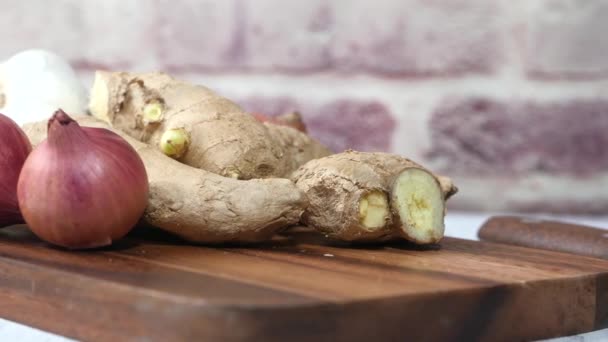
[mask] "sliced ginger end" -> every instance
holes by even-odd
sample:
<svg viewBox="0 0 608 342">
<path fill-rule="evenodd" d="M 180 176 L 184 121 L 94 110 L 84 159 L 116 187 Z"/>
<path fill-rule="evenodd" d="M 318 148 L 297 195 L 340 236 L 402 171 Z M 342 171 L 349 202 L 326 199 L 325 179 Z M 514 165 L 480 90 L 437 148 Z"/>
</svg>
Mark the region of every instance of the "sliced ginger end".
<svg viewBox="0 0 608 342">
<path fill-rule="evenodd" d="M 162 104 L 158 102 L 152 102 L 145 105 L 143 109 L 143 119 L 144 123 L 148 124 L 153 123 L 158 123 L 162 121 L 164 112 L 163 114 L 164 109 Z"/>
<path fill-rule="evenodd" d="M 387 197 L 382 191 L 373 191 L 364 195 L 359 202 L 360 223 L 369 231 L 374 231 L 382 228 L 387 224 L 390 213 Z"/>
<path fill-rule="evenodd" d="M 416 168 L 411 168 L 402 172 L 397 178 L 393 186 L 392 193 L 392 206 L 399 214 L 401 222 L 401 228 L 406 238 L 420 244 L 436 243 L 441 240 L 444 234 L 444 203 L 442 191 L 436 179 L 428 172 L 424 170 Z"/>
</svg>

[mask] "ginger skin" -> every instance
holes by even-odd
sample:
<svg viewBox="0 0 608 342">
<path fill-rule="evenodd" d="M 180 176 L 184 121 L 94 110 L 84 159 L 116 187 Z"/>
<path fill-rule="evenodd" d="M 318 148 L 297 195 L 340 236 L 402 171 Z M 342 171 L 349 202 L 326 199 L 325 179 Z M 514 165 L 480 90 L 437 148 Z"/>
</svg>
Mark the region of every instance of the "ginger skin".
<svg viewBox="0 0 608 342">
<path fill-rule="evenodd" d="M 328 150 L 302 132 L 290 127 L 278 126 L 272 130 L 231 101 L 216 94 L 207 88 L 177 80 L 164 73 L 147 73 L 141 74 L 97 71 L 92 89 L 89 109 L 93 116 L 106 122 L 112 127 L 140 141 L 154 146 L 185 164 L 224 176 L 241 179 L 285 177 L 301 165 L 300 159 L 294 160 L 293 156 L 302 155 L 318 158 L 329 154 Z M 294 145 L 303 152 L 293 154 Z M 176 140 L 187 143 L 175 145 Z M 276 137 L 275 132 L 281 132 L 281 137 Z"/>
</svg>

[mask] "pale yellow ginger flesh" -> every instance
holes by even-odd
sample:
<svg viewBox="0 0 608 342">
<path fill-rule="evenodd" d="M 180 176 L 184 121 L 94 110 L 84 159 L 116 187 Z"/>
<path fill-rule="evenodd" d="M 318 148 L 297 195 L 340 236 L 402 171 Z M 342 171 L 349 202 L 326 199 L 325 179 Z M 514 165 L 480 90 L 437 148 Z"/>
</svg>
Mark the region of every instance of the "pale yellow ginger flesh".
<svg viewBox="0 0 608 342">
<path fill-rule="evenodd" d="M 359 203 L 359 211 L 361 224 L 370 231 L 373 231 L 385 227 L 390 217 L 390 210 L 387 197 L 383 192 L 377 191 L 373 191 L 362 197 Z"/>
<path fill-rule="evenodd" d="M 397 212 L 402 223 L 403 236 L 412 241 L 425 244 L 438 242 L 444 236 L 444 205 L 443 194 L 436 178 L 427 171 L 417 168 L 409 168 L 402 172 L 396 179 L 393 185 L 391 204 L 396 213 Z"/>
<path fill-rule="evenodd" d="M 157 102 L 153 102 L 144 106 L 143 113 L 143 119 L 147 124 L 152 123 L 158 123 L 162 121 L 163 117 L 163 106 L 161 103 Z"/>
</svg>

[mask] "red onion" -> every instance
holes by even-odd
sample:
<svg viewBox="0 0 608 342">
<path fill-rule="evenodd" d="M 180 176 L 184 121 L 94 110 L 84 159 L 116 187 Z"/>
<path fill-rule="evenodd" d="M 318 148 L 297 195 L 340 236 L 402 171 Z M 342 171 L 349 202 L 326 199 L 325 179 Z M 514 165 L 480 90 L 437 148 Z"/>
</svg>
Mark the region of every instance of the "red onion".
<svg viewBox="0 0 608 342">
<path fill-rule="evenodd" d="M 27 158 L 18 183 L 19 206 L 26 222 L 36 235 L 47 242 L 69 248 L 90 248 L 108 245 L 127 234 L 136 224 L 144 212 L 148 198 L 148 182 L 144 164 L 135 150 L 121 137 L 107 129 L 82 127 L 62 111 L 58 110 L 48 122 L 48 137 Z"/>
<path fill-rule="evenodd" d="M 31 151 L 31 145 L 27 137 L 17 124 L 5 115 L 0 114 L 0 227 L 24 222 L 19 210 L 17 195 L 17 184 L 20 172 L 27 157 Z"/>
</svg>

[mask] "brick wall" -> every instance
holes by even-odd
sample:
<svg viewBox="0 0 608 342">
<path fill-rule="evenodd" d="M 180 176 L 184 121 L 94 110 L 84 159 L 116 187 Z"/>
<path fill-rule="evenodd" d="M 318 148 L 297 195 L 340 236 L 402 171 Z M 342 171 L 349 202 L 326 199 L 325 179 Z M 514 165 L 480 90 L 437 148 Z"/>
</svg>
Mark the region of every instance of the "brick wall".
<svg viewBox="0 0 608 342">
<path fill-rule="evenodd" d="M 604 0 L 318 0 L 296 1 L 272 0 L 109 0 L 99 1 L 57 0 L 52 2 L 28 0 L 14 1 L 0 0 L 0 31 L 2 35 L 1 58 L 23 49 L 37 47 L 50 49 L 70 59 L 89 83 L 93 69 L 163 70 L 209 86 L 234 99 L 249 110 L 275 114 L 294 109 L 302 111 L 313 135 L 335 149 L 386 150 L 404 154 L 455 177 L 463 189 L 451 206 L 466 209 L 544 211 L 608 213 L 608 1 Z"/>
</svg>

